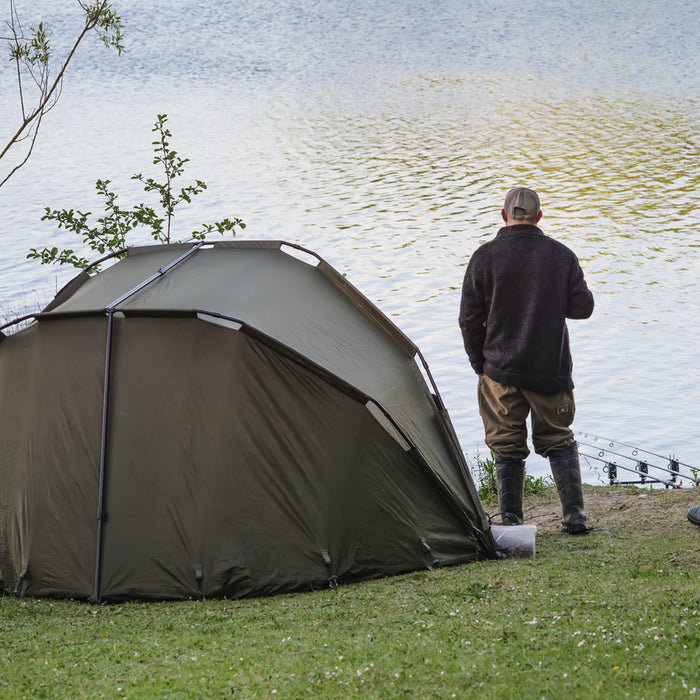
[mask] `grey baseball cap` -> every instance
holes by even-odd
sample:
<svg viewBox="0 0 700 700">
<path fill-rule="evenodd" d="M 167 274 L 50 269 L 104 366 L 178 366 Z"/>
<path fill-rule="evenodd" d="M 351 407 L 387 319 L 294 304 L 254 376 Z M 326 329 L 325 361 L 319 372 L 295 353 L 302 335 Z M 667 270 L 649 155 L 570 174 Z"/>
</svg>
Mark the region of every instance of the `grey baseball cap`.
<svg viewBox="0 0 700 700">
<path fill-rule="evenodd" d="M 540 212 L 540 201 L 536 192 L 525 187 L 516 187 L 508 191 L 505 198 L 504 209 L 509 218 L 517 220 L 534 220 Z"/>
</svg>

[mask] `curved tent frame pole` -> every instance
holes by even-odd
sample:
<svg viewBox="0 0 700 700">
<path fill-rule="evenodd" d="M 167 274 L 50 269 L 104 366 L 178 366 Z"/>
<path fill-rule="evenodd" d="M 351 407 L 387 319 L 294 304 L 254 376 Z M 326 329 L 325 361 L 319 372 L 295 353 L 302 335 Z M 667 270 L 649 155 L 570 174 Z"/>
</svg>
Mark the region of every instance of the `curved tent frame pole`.
<svg viewBox="0 0 700 700">
<path fill-rule="evenodd" d="M 162 268 L 160 268 L 150 276 L 141 282 L 135 287 L 119 297 L 106 307 L 106 311 L 116 311 L 118 306 L 123 303 L 132 296 L 150 284 L 164 275 L 186 259 L 192 255 L 205 245 L 205 241 L 200 241 L 180 256 Z"/>
<path fill-rule="evenodd" d="M 27 320 L 35 318 L 38 314 L 33 313 L 31 314 L 27 314 L 20 317 L 14 319 L 0 326 L 0 336 L 5 337 L 5 334 L 2 333 L 3 330 L 7 328 Z"/>
<path fill-rule="evenodd" d="M 419 348 L 396 326 L 380 312 L 369 314 L 374 321 L 379 321 L 412 356 L 430 386 L 433 401 L 450 448 L 459 465 L 463 480 L 475 503 L 479 504 L 479 508 L 483 527 L 488 527 L 488 519 L 480 504 L 480 500 L 472 479 L 464 454 L 440 393 L 427 361 Z M 336 285 L 342 287 L 365 312 L 376 307 L 357 290 L 346 282 L 345 278 L 326 263 L 323 258 L 316 253 L 300 245 L 286 241 L 279 241 L 280 249 L 284 246 L 298 250 L 316 259 L 323 273 Z M 409 444 L 412 444 L 392 418 L 379 404 L 375 403 Z M 482 539 L 486 549 L 495 552 L 495 545 L 491 536 L 487 536 Z"/>
<path fill-rule="evenodd" d="M 34 313 L 30 313 L 14 319 L 0 326 L 0 340 L 6 336 L 1 332 L 5 329 L 12 326 L 31 319 L 35 319 L 43 312 L 38 312 Z M 108 259 L 122 255 L 129 249 L 125 248 L 118 251 L 112 252 L 93 262 L 80 273 L 83 274 L 87 274 L 92 269 Z M 57 297 L 62 293 L 59 291 L 56 297 Z"/>
<path fill-rule="evenodd" d="M 416 353 L 420 359 L 420 360 L 431 385 L 433 390 L 438 409 L 442 411 L 445 407 L 442 398 L 429 368 L 428 364 L 423 355 L 421 351 L 417 349 Z"/>
<path fill-rule="evenodd" d="M 112 258 L 122 256 L 128 252 L 128 248 L 123 248 L 117 251 L 114 251 L 96 260 L 89 265 L 83 271 L 87 273 L 92 269 L 98 266 L 103 262 Z"/>
</svg>

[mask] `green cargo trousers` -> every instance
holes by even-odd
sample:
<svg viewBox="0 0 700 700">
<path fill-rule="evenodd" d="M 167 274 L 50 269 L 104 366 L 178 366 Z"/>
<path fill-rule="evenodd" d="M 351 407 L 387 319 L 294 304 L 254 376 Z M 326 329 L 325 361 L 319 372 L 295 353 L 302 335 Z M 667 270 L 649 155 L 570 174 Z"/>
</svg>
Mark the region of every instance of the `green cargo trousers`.
<svg viewBox="0 0 700 700">
<path fill-rule="evenodd" d="M 573 422 L 575 411 L 573 391 L 567 390 L 552 394 L 533 392 L 501 384 L 481 374 L 478 385 L 478 404 L 485 431 L 485 442 L 496 456 L 518 459 L 525 459 L 528 453 L 526 416 L 531 415 L 532 441 L 536 453 L 545 457 L 556 448 L 565 446 L 574 440 L 574 434 L 570 427 Z"/>
</svg>

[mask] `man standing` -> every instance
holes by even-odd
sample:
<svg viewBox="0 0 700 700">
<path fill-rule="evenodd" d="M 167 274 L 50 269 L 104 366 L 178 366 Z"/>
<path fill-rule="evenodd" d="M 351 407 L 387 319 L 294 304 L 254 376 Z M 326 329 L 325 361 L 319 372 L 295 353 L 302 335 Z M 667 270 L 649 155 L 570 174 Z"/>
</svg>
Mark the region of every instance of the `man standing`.
<svg viewBox="0 0 700 700">
<path fill-rule="evenodd" d="M 578 449 L 571 428 L 575 410 L 573 392 L 572 367 L 566 318 L 585 319 L 592 314 L 594 302 L 575 254 L 560 242 L 546 236 L 537 225 L 542 215 L 538 193 L 524 187 L 516 187 L 507 193 L 501 215 L 505 223 L 494 239 L 482 245 L 473 253 L 464 278 L 459 321 L 469 362 L 479 377 L 478 403 L 485 430 L 485 442 L 494 454 L 500 509 L 504 524 L 521 524 L 523 519 L 522 506 L 525 472 L 525 459 L 528 455 L 526 418 L 531 414 L 532 442 L 536 453 L 548 458 L 562 507 L 564 531 L 574 534 L 586 532 Z"/>
</svg>

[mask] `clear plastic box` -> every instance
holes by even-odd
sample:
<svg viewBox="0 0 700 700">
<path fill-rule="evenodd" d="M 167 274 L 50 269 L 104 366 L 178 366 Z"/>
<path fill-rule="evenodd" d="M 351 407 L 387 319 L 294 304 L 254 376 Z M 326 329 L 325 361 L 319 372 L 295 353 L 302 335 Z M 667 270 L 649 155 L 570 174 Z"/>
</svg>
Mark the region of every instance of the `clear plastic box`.
<svg viewBox="0 0 700 700">
<path fill-rule="evenodd" d="M 504 558 L 533 558 L 535 555 L 535 538 L 537 527 L 536 525 L 491 525 L 491 532 L 494 538 L 498 550 Z"/>
</svg>

